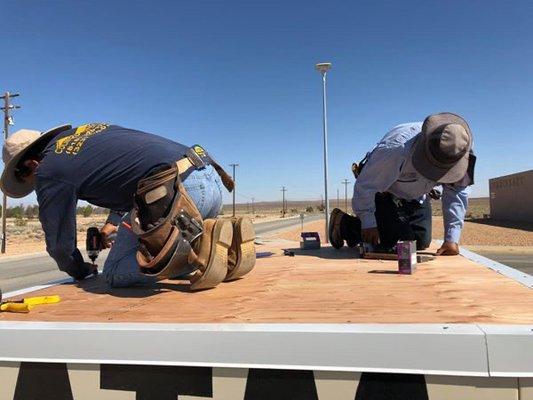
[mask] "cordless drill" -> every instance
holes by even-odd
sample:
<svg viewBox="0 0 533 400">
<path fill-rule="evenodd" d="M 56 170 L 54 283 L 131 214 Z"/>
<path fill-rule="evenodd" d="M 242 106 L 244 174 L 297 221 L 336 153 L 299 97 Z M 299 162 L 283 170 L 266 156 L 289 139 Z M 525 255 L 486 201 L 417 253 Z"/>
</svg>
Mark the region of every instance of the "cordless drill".
<svg viewBox="0 0 533 400">
<path fill-rule="evenodd" d="M 106 247 L 100 230 L 96 227 L 90 227 L 87 229 L 86 244 L 86 249 L 88 256 L 91 260 L 94 265 L 97 258 L 101 250 Z M 113 241 L 116 237 L 115 233 L 108 236 L 106 240 Z M 98 273 L 96 267 L 95 269 L 94 275 Z"/>
<path fill-rule="evenodd" d="M 86 244 L 86 249 L 88 256 L 91 260 L 94 265 L 99 254 L 103 247 L 102 239 L 102 235 L 97 227 L 90 227 L 87 229 Z"/>
</svg>

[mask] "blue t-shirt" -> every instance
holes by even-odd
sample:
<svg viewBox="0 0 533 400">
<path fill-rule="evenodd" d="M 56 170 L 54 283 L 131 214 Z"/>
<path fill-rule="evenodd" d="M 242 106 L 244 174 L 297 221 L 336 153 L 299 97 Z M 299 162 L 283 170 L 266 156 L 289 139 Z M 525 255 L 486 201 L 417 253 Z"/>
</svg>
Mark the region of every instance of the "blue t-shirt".
<svg viewBox="0 0 533 400">
<path fill-rule="evenodd" d="M 118 126 L 96 123 L 81 126 L 62 132 L 51 141 L 44 150 L 42 160 L 36 171 L 35 187 L 39 206 L 39 217 L 45 233 L 47 251 L 56 261 L 60 269 L 72 275 L 82 275 L 79 270 L 83 265 L 83 259 L 76 247 L 76 208 L 78 199 L 85 200 L 95 205 L 117 211 L 129 211 L 133 205 L 133 198 L 139 180 L 146 176 L 150 171 L 165 164 L 170 164 L 183 157 L 187 152 L 189 147 L 155 135 Z"/>
</svg>

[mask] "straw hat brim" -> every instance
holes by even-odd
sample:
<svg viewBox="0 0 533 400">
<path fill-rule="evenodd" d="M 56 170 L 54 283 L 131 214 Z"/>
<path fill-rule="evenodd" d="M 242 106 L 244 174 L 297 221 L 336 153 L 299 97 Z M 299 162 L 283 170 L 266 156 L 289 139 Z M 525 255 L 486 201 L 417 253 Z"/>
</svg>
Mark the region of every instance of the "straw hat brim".
<svg viewBox="0 0 533 400">
<path fill-rule="evenodd" d="M 17 154 L 5 165 L 4 170 L 0 179 L 0 189 L 8 196 L 14 198 L 21 198 L 31 193 L 34 189 L 33 184 L 19 180 L 15 174 L 16 167 L 21 159 L 32 149 L 39 145 L 44 145 L 52 140 L 56 136 L 67 129 L 71 129 L 71 125 L 61 125 L 45 132 L 37 139 Z"/>
</svg>

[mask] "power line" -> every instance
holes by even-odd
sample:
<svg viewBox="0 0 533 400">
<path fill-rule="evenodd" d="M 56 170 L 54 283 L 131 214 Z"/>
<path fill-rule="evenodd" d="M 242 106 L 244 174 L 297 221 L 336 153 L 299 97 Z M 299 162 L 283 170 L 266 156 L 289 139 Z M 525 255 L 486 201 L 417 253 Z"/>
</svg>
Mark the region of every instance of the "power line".
<svg viewBox="0 0 533 400">
<path fill-rule="evenodd" d="M 4 100 L 4 107 L 0 108 L 0 109 L 4 111 L 4 142 L 8 138 L 9 134 L 9 126 L 14 125 L 14 121 L 11 115 L 10 116 L 10 111 L 21 108 L 21 106 L 15 105 L 10 104 L 10 99 L 20 95 L 17 93 L 12 94 L 8 92 L 5 92 L 4 96 L 0 97 Z M 6 194 L 4 192 L 3 196 L 2 211 L 2 234 L 1 253 L 4 254 L 6 250 L 7 235 L 6 230 L 6 220 L 7 198 Z"/>
</svg>

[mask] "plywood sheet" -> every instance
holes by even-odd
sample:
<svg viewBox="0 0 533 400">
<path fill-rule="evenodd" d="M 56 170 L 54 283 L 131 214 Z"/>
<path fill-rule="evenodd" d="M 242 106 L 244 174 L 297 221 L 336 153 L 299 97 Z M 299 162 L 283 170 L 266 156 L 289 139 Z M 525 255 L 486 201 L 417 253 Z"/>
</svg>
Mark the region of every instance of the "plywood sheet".
<svg viewBox="0 0 533 400">
<path fill-rule="evenodd" d="M 357 259 L 354 250 L 325 248 L 319 251 L 300 252 L 296 242 L 274 241 L 258 247 L 257 252 L 273 255 L 258 259 L 256 268 L 242 280 L 221 284 L 217 288 L 200 292 L 190 292 L 187 282 L 167 280 L 148 288 L 109 289 L 101 277 L 86 280 L 81 284 L 70 284 L 47 288 L 26 296 L 58 294 L 63 298 L 60 304 L 39 306 L 27 314 L 0 313 L 0 320 L 110 322 L 238 323 L 478 323 L 533 324 L 533 291 L 510 279 L 460 256 L 440 257 L 433 261 L 419 265 L 417 272 L 410 276 L 396 274 L 397 265 L 396 261 L 386 261 Z M 283 256 L 282 248 L 296 248 L 296 257 Z"/>
</svg>

